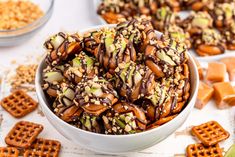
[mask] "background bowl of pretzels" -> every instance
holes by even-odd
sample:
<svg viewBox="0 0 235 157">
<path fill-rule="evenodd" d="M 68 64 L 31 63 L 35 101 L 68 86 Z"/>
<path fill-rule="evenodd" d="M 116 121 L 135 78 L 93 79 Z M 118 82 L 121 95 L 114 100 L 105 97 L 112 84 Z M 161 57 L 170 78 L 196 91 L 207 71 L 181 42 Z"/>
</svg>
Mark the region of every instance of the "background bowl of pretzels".
<svg viewBox="0 0 235 157">
<path fill-rule="evenodd" d="M 150 129 L 147 129 L 143 131 L 131 132 L 131 131 L 124 133 L 126 134 L 115 133 L 116 129 L 112 129 L 112 134 L 108 131 L 103 134 L 96 130 L 87 130 L 87 128 L 79 128 L 77 123 L 68 123 L 68 117 L 66 117 L 62 114 L 58 115 L 52 104 L 54 104 L 52 100 L 48 95 L 53 95 L 52 89 L 48 90 L 45 93 L 45 88 L 42 86 L 45 81 L 44 76 L 46 69 L 47 65 L 53 62 L 53 60 L 48 61 L 46 55 L 40 63 L 36 75 L 36 91 L 39 103 L 44 113 L 48 120 L 56 129 L 60 133 L 69 140 L 83 147 L 93 151 L 104 153 L 114 154 L 140 150 L 147 148 L 161 141 L 166 138 L 182 125 L 187 118 L 194 106 L 196 99 L 199 81 L 197 69 L 193 59 L 191 55 L 186 51 L 188 57 L 187 62 L 187 70 L 185 73 L 189 74 L 189 79 L 187 80 L 190 85 L 189 94 L 186 102 L 184 106 L 180 112 L 171 117 L 170 122 L 166 117 L 161 119 L 161 123 L 165 120 L 168 122 L 161 125 L 159 120 L 157 124 L 150 125 Z M 94 32 L 98 32 L 104 28 L 112 28 L 117 25 L 102 25 L 100 26 L 92 27 L 80 32 L 84 35 L 88 32 L 92 32 L 91 35 L 95 34 Z M 60 41 L 66 38 L 64 34 L 59 33 L 48 41 L 46 43 L 46 47 L 52 48 L 47 44 L 50 44 L 51 40 L 59 37 Z M 75 40 L 70 39 L 72 38 L 77 40 L 80 38 L 75 38 L 75 35 L 68 37 L 67 46 Z M 118 103 L 114 104 L 117 110 L 127 109 Z M 89 106 L 82 106 L 83 112 L 89 112 Z M 138 117 L 138 110 L 133 109 L 134 107 L 128 107 L 132 108 L 133 114 Z M 74 98 L 75 103 L 77 99 L 81 100 L 86 99 L 86 94 L 85 96 L 79 97 Z M 80 92 L 84 84 L 79 83 L 80 88 L 75 90 Z M 85 85 L 90 85 L 91 81 L 89 79 L 85 81 Z M 156 33 L 158 38 L 160 38 L 160 32 L 153 32 Z M 50 72 L 51 75 L 56 73 L 58 70 L 56 71 Z M 104 80 L 100 80 L 96 78 L 95 82 L 102 81 Z M 109 120 L 109 118 L 104 118 L 102 117 L 104 121 Z M 55 58 L 55 53 L 49 59 Z M 143 121 L 139 127 L 137 122 L 137 127 L 141 128 Z M 61 54 L 59 56 L 65 57 L 65 55 Z M 102 86 L 102 88 L 106 88 L 108 86 Z M 100 114 L 101 110 L 98 111 L 97 114 Z M 122 71 L 121 66 L 118 70 Z M 135 98 L 132 94 L 131 97 L 133 99 Z M 125 131 L 128 131 L 128 128 L 125 128 Z M 144 75 L 148 72 L 145 71 L 143 75 Z M 115 70 L 114 72 L 118 72 L 120 71 Z M 50 78 L 45 80 L 50 81 Z M 79 103 L 84 102 L 82 101 L 78 101 Z M 56 43 L 58 46 L 58 42 L 53 42 Z M 147 63 L 151 66 L 150 62 Z M 84 60 L 87 60 L 86 56 Z M 108 94 L 107 97 L 111 97 Z M 124 96 L 126 94 L 124 91 Z M 86 122 L 84 124 L 86 127 Z M 48 87 L 48 84 L 45 85 Z M 122 73 L 120 73 L 121 77 Z M 87 87 L 85 90 L 87 91 Z"/>
</svg>

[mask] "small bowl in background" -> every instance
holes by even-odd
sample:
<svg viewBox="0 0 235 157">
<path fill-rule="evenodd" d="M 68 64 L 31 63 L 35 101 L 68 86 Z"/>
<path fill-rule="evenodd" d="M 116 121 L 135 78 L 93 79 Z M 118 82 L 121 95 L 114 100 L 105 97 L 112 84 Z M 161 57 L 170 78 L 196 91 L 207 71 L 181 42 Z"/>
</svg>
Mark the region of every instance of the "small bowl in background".
<svg viewBox="0 0 235 157">
<path fill-rule="evenodd" d="M 53 11 L 54 4 L 54 0 L 31 0 L 34 4 L 38 5 L 40 8 L 44 13 L 44 15 L 35 21 L 23 27 L 11 30 L 0 30 L 0 46 L 13 46 L 18 45 L 25 42 L 27 40 L 28 40 L 40 30 L 47 22 L 51 16 Z"/>
<path fill-rule="evenodd" d="M 124 153 L 132 151 L 138 151 L 147 148 L 156 144 L 166 138 L 180 127 L 185 121 L 192 110 L 194 106 L 196 100 L 199 83 L 199 78 L 197 68 L 191 55 L 189 53 L 189 59 L 188 64 L 190 72 L 190 83 L 191 87 L 190 92 L 191 94 L 188 102 L 186 107 L 172 120 L 165 124 L 156 128 L 142 132 L 134 134 L 122 135 L 107 135 L 86 131 L 71 125 L 67 123 L 55 115 L 51 109 L 51 103 L 45 94 L 41 86 L 43 81 L 43 77 L 42 76 L 43 70 L 46 66 L 45 57 L 43 59 L 40 63 L 37 70 L 36 75 L 35 83 L 36 87 L 36 92 L 38 100 L 43 112 L 48 120 L 54 128 L 70 141 L 81 146 L 85 148 L 96 152 L 112 154 L 117 154 Z M 80 32 L 83 33 L 94 30 L 98 30 L 104 27 L 113 27 L 116 25 L 103 25 L 89 28 Z M 158 36 L 162 36 L 160 32 L 156 32 Z"/>
</svg>

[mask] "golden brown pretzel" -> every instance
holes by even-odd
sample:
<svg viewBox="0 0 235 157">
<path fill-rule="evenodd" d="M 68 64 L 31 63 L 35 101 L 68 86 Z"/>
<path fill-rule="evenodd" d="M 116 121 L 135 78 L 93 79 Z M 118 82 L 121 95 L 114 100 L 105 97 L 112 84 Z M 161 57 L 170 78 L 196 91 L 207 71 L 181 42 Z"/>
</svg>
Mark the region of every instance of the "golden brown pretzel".
<svg viewBox="0 0 235 157">
<path fill-rule="evenodd" d="M 203 30 L 208 28 L 212 28 L 213 24 L 213 20 L 209 13 L 207 12 L 199 11 L 201 12 L 193 12 L 185 19 L 184 19 L 180 25 L 185 30 L 189 33 L 191 37 L 199 35 L 201 35 Z"/>
<path fill-rule="evenodd" d="M 98 67 L 96 64 L 95 58 L 91 57 L 90 57 L 83 52 L 80 53 L 80 54 L 73 59 L 70 63 L 71 64 L 66 64 L 65 67 L 63 74 L 67 79 L 75 84 L 79 83 L 85 75 L 88 78 L 92 78 L 96 75 L 98 74 Z"/>
<path fill-rule="evenodd" d="M 225 49 L 224 47 L 225 47 L 222 42 L 222 38 L 220 33 L 217 30 L 213 29 L 204 29 L 202 32 L 202 34 L 196 38 L 195 43 L 195 49 L 197 53 L 201 56 L 207 56 L 216 55 L 224 53 Z"/>
<path fill-rule="evenodd" d="M 155 74 L 158 78 L 164 77 L 165 76 L 169 76 L 173 74 L 174 68 L 175 67 L 179 65 L 180 65 L 188 60 L 188 57 L 186 53 L 187 51 L 186 45 L 183 44 L 179 41 L 175 41 L 171 39 L 162 38 L 161 40 L 155 40 L 155 41 L 154 45 L 148 45 L 145 50 L 145 63 Z"/>
<path fill-rule="evenodd" d="M 147 129 L 146 128 L 147 121 L 145 115 L 143 111 L 135 105 L 125 102 L 120 102 L 112 106 L 114 107 L 112 108 L 113 109 L 101 118 L 103 119 L 106 132 L 108 134 L 112 133 L 113 134 L 125 134 L 134 133 L 143 130 Z"/>
<path fill-rule="evenodd" d="M 155 83 L 155 76 L 151 70 L 146 66 L 142 65 L 137 65 L 136 63 L 132 62 L 126 63 L 124 62 L 120 64 L 119 65 L 116 70 L 115 68 L 116 75 L 118 79 L 117 80 L 116 87 L 119 92 L 120 95 L 124 97 L 128 100 L 132 102 L 142 97 L 143 97 L 149 93 L 154 89 Z"/>
<path fill-rule="evenodd" d="M 163 32 L 165 27 L 167 27 L 173 24 L 176 24 L 180 22 L 180 17 L 172 11 L 171 10 L 169 7 L 161 7 L 163 8 L 159 8 L 155 14 L 156 15 L 152 17 L 152 23 L 155 29 L 161 32 Z"/>
<path fill-rule="evenodd" d="M 195 11 L 207 10 L 215 8 L 214 7 L 214 0 L 190 0 L 186 2 L 187 7 L 188 7 Z"/>
<path fill-rule="evenodd" d="M 210 13 L 214 20 L 214 24 L 218 29 L 222 29 L 223 30 L 225 28 L 229 27 L 234 21 L 234 14 L 235 16 L 234 11 L 235 7 L 234 3 L 216 3 L 216 4 L 213 10 L 210 11 Z"/>
<path fill-rule="evenodd" d="M 72 105 L 68 107 L 63 109 L 60 109 L 60 111 L 58 111 L 57 115 L 63 120 L 67 122 L 71 122 L 78 118 L 79 118 L 83 111 L 83 109 L 75 105 Z"/>
<path fill-rule="evenodd" d="M 170 121 L 175 118 L 178 114 L 174 114 L 176 115 L 172 115 L 162 118 L 161 118 L 153 123 L 147 126 L 147 129 L 152 129 L 159 126 L 164 124 Z"/>
<path fill-rule="evenodd" d="M 45 48 L 49 51 L 47 56 L 46 60 L 48 64 L 57 65 L 62 61 L 67 59 L 69 55 L 70 56 L 76 54 L 77 54 L 81 51 L 83 47 L 82 42 L 82 38 L 79 34 L 75 34 L 69 35 L 61 32 L 53 36 L 48 40 L 44 43 Z"/>
<path fill-rule="evenodd" d="M 102 17 L 106 22 L 110 24 L 114 24 L 118 23 L 119 20 L 124 18 L 126 17 L 119 13 L 107 12 L 101 15 Z"/>
<path fill-rule="evenodd" d="M 81 82 L 77 84 L 76 90 L 74 103 L 82 108 L 88 113 L 97 116 L 99 115 L 110 107 L 115 103 L 117 102 L 117 94 L 112 87 L 112 85 L 107 81 L 101 77 L 95 77 L 92 79 L 88 78 L 84 78 Z"/>
</svg>

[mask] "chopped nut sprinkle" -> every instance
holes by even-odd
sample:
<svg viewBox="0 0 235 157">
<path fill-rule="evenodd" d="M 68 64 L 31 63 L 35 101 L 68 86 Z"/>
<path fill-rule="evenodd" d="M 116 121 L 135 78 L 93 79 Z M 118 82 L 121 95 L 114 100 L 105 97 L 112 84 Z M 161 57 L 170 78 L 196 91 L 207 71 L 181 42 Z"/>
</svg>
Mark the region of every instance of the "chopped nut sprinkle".
<svg viewBox="0 0 235 157">
<path fill-rule="evenodd" d="M 20 0 L 16 1 L 10 0 L 8 1 L 0 1 L 0 30 L 11 30 L 26 26 L 27 25 L 35 21 L 44 15 L 43 11 L 39 8 L 39 6 L 29 1 L 24 1 Z"/>
</svg>

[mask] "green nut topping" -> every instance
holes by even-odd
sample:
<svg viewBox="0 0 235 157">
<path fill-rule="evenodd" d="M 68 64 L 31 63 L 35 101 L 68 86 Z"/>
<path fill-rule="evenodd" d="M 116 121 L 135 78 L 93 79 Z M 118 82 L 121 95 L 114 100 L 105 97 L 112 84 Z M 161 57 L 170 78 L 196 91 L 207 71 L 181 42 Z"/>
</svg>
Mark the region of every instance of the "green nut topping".
<svg viewBox="0 0 235 157">
<path fill-rule="evenodd" d="M 64 78 L 62 74 L 60 73 L 62 72 L 52 71 L 50 72 L 46 72 L 44 75 L 45 79 L 43 79 L 47 82 L 52 83 L 57 82 L 61 82 Z"/>
</svg>

